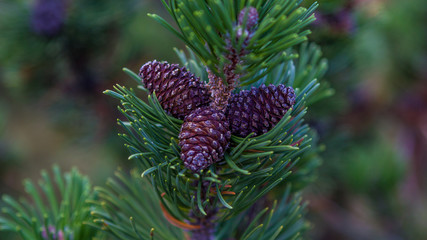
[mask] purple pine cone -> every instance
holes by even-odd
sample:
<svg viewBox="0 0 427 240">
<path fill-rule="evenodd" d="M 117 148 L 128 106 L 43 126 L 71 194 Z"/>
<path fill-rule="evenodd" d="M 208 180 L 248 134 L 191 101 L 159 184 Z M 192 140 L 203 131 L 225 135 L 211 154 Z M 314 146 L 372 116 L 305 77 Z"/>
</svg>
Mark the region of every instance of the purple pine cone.
<svg viewBox="0 0 427 240">
<path fill-rule="evenodd" d="M 185 117 L 179 136 L 179 144 L 181 148 L 181 157 L 186 167 L 194 172 L 199 172 L 202 170 L 207 168 L 214 163 L 222 160 L 225 151 L 228 147 L 231 135 L 226 117 L 223 112 L 211 107 L 202 107 L 194 111 L 189 115 Z"/>
<path fill-rule="evenodd" d="M 232 134 L 241 137 L 245 137 L 251 133 L 254 133 L 254 136 L 262 135 L 272 129 L 295 103 L 295 94 L 292 87 L 286 87 L 282 84 L 277 86 L 271 85 L 267 87 L 263 85 L 259 88 L 253 88 L 250 90 L 244 90 L 237 94 L 233 94 L 230 100 L 226 113 Z"/>
<path fill-rule="evenodd" d="M 179 68 L 178 64 L 170 64 L 166 62 L 159 62 L 154 60 L 143 65 L 140 70 L 139 75 L 145 87 L 152 93 L 155 91 L 157 97 L 164 110 L 169 114 L 177 118 L 182 119 L 196 109 L 200 107 L 208 105 L 210 101 L 210 94 L 198 77 L 184 68 Z"/>
<path fill-rule="evenodd" d="M 63 0 L 37 0 L 33 8 L 32 13 L 31 22 L 31 26 L 34 32 L 41 35 L 51 37 L 57 35 L 61 30 L 64 24 L 66 16 L 65 1 Z"/>
</svg>

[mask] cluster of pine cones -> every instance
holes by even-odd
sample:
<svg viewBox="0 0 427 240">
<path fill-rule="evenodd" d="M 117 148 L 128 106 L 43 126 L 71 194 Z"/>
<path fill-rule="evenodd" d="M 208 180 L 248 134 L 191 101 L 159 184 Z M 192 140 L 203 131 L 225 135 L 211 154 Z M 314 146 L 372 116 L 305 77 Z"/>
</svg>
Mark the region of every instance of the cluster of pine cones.
<svg viewBox="0 0 427 240">
<path fill-rule="evenodd" d="M 249 90 L 244 90 L 231 96 L 228 106 L 224 111 L 218 110 L 211 104 L 212 100 L 208 86 L 192 73 L 185 68 L 181 68 L 176 64 L 170 64 L 165 62 L 151 61 L 141 67 L 139 74 L 143 84 L 151 93 L 155 92 L 160 104 L 168 114 L 176 118 L 184 120 L 179 137 L 179 144 L 181 148 L 181 157 L 186 167 L 194 172 L 198 172 L 223 159 L 224 154 L 229 145 L 231 134 L 244 137 L 253 132 L 255 136 L 264 134 L 276 125 L 284 115 L 295 103 L 295 94 L 293 88 L 282 85 L 274 86 L 263 86 Z"/>
</svg>

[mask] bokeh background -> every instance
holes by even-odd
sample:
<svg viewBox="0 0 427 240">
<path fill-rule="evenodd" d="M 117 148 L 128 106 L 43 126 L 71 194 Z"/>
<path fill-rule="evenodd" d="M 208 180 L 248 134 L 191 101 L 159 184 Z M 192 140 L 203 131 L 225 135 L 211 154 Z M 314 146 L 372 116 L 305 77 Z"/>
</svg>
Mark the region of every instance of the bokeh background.
<svg viewBox="0 0 427 240">
<path fill-rule="evenodd" d="M 330 82 L 336 94 L 311 106 L 308 120 L 317 131 L 323 148 L 323 162 L 317 173 L 317 178 L 305 192 L 305 197 L 310 203 L 308 217 L 312 225 L 308 238 L 316 239 L 427 239 L 427 3 L 423 0 L 320 0 L 310 39 L 321 46 L 330 66 L 325 79 Z M 172 47 L 184 48 L 183 43 L 147 16 L 150 11 L 168 17 L 159 0 L 33 0 L 0 0 L 0 194 L 6 193 L 15 196 L 23 195 L 22 180 L 26 178 L 37 179 L 41 170 L 56 164 L 67 170 L 74 166 L 90 177 L 94 184 L 102 185 L 117 167 L 131 167 L 118 134 L 116 102 L 101 93 L 110 88 L 116 83 L 134 85 L 122 71 L 123 66 L 135 71 L 147 61 L 154 59 L 178 62 Z M 37 18 L 37 12 L 47 11 L 54 7 L 56 12 L 47 19 Z"/>
</svg>

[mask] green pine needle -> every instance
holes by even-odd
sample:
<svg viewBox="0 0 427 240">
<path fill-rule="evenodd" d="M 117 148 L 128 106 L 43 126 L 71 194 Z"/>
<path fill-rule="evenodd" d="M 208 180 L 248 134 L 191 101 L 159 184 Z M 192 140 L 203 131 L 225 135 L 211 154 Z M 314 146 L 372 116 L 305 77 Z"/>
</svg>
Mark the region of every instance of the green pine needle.
<svg viewBox="0 0 427 240">
<path fill-rule="evenodd" d="M 2 210 L 0 217 L 0 231 L 11 231 L 25 239 L 53 239 L 59 234 L 64 236 L 64 239 L 90 239 L 97 235 L 97 231 L 89 226 L 82 224 L 91 220 L 90 209 L 90 205 L 87 201 L 92 201 L 94 197 L 89 180 L 74 169 L 68 173 L 62 174 L 58 166 L 53 166 L 53 180 L 46 171 L 41 171 L 42 178 L 39 182 L 40 191 L 32 181 L 28 180 L 25 181 L 25 188 L 30 197 L 30 203 L 25 198 L 18 201 L 7 195 L 3 195 L 2 199 L 6 206 Z"/>
</svg>

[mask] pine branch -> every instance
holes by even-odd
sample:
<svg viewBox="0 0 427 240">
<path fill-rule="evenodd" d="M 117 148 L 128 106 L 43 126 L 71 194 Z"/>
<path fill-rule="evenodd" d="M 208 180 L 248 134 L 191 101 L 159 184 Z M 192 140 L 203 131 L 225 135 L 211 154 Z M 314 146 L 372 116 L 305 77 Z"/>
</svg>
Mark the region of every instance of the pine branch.
<svg viewBox="0 0 427 240">
<path fill-rule="evenodd" d="M 42 171 L 41 175 L 43 180 L 39 181 L 39 185 L 41 192 L 32 181 L 26 180 L 24 183 L 26 191 L 31 197 L 31 201 L 22 198 L 18 201 L 7 195 L 2 198 L 6 206 L 2 210 L 0 217 L 0 231 L 9 231 L 14 232 L 23 239 L 90 239 L 98 234 L 95 230 L 83 223 L 91 220 L 90 211 L 90 206 L 87 201 L 94 199 L 90 183 L 87 177 L 83 176 L 75 169 L 68 173 L 62 174 L 56 165 L 53 169 L 53 177 L 50 177 L 46 171 Z"/>
<path fill-rule="evenodd" d="M 265 1 L 261 0 L 249 1 L 238 0 L 230 4 L 226 1 L 214 0 L 206 1 L 202 0 L 192 1 L 188 0 L 182 1 L 171 0 L 162 2 L 179 26 L 177 31 L 167 21 L 155 14 L 149 15 L 177 36 L 182 39 L 214 74 L 222 78 L 225 74 L 224 67 L 231 62 L 226 56 L 230 54 L 230 48 L 239 53 L 245 48 L 249 52 L 240 56 L 241 60 L 236 68 L 236 73 L 242 75 L 239 80 L 241 85 L 249 85 L 254 76 L 261 71 L 268 73 L 272 67 L 289 58 L 285 53 L 289 49 L 305 40 L 310 31 L 302 29 L 315 20 L 313 13 L 318 4 L 314 4 L 308 9 L 299 6 L 300 1 L 294 0 L 281 0 Z M 246 26 L 246 19 L 242 22 L 238 22 L 239 13 L 249 6 L 253 6 L 259 10 L 259 22 L 253 31 L 240 33 Z"/>
<path fill-rule="evenodd" d="M 223 222 L 218 226 L 217 239 L 228 239 L 233 236 L 236 239 L 297 239 L 301 237 L 303 232 L 308 229 L 308 223 L 301 219 L 301 216 L 305 214 L 305 204 L 302 204 L 301 197 L 299 196 L 291 196 L 291 189 L 288 185 L 280 201 L 274 201 L 271 206 L 257 211 L 259 209 L 250 209 L 243 213 L 227 221 Z"/>
<path fill-rule="evenodd" d="M 299 46 L 298 51 L 294 50 L 287 54 L 290 58 L 280 62 L 277 66 L 271 68 L 271 72 L 266 72 L 263 70 L 256 74 L 248 86 L 238 86 L 236 90 L 245 89 L 249 89 L 252 87 L 258 87 L 263 84 L 268 85 L 276 85 L 283 84 L 298 89 L 305 86 L 314 80 L 320 84 L 315 95 L 311 98 L 309 100 L 307 104 L 308 106 L 324 98 L 330 97 L 334 94 L 334 90 L 330 88 L 328 81 L 320 81 L 324 76 L 328 67 L 327 59 L 322 58 L 322 53 L 319 47 L 314 43 L 305 42 Z M 204 81 L 208 81 L 208 74 L 205 67 L 199 57 L 195 55 L 193 51 L 189 48 L 187 48 L 188 55 L 182 50 L 174 49 L 182 64 L 198 76 Z M 141 83 L 139 77 L 136 77 L 137 83 Z"/>
<path fill-rule="evenodd" d="M 96 187 L 95 189 L 100 199 L 99 201 L 93 201 L 92 204 L 97 207 L 91 212 L 95 219 L 91 225 L 99 229 L 107 232 L 116 239 L 149 239 L 151 237 L 155 239 L 184 239 L 183 232 L 181 229 L 171 225 L 176 224 L 184 228 L 187 224 L 183 222 L 179 222 L 167 215 L 167 212 L 163 212 L 159 204 L 161 201 L 155 193 L 147 179 L 141 179 L 139 175 L 136 171 L 132 171 L 130 176 L 120 171 L 117 171 L 114 179 L 108 179 L 106 187 Z M 169 223 L 166 218 L 169 217 Z"/>
<path fill-rule="evenodd" d="M 74 222 L 85 222 L 84 228 L 91 226 L 108 233 L 111 237 L 119 239 L 181 239 L 189 237 L 194 240 L 234 237 L 241 239 L 296 239 L 307 226 L 302 217 L 304 206 L 299 197 L 290 197 L 314 178 L 313 170 L 320 164 L 316 136 L 304 119 L 310 105 L 334 93 L 327 84 L 320 80 L 328 67 L 317 45 L 304 43 L 310 31 L 303 29 L 314 20 L 313 12 L 317 3 L 307 9 L 299 6 L 302 1 L 296 0 L 245 1 L 199 0 L 162 0 L 163 5 L 177 23 L 177 30 L 158 15 L 150 15 L 182 40 L 188 45 L 188 56 L 182 50 L 176 52 L 186 68 L 164 62 L 150 61 L 137 74 L 128 69 L 123 69 L 137 84 L 136 90 L 119 85 L 104 93 L 121 101 L 118 109 L 124 116 L 117 121 L 124 131 L 119 136 L 123 139 L 130 155 L 128 159 L 136 162 L 137 168 L 130 177 L 120 172 L 103 187 L 95 188 L 100 201 L 94 198 L 86 181 L 70 184 L 72 193 L 66 191 L 68 182 L 63 182 L 58 170 L 53 171 L 63 202 L 56 199 L 50 179 L 43 173 L 45 183 L 41 184 L 48 206 L 30 183 L 27 187 L 37 207 L 29 209 L 5 196 L 9 208 L 4 209 L 5 217 L 0 218 L 0 228 L 20 233 L 23 238 L 52 239 L 61 234 L 67 234 L 67 238 L 79 236 L 81 230 Z M 274 189 L 287 188 L 281 202 L 268 204 L 268 194 Z M 60 224 L 64 217 L 70 217 L 71 223 Z M 91 213 L 95 220 L 88 215 L 88 203 L 93 206 Z M 239 225 L 244 223 L 246 230 L 240 232 Z M 72 171 L 76 179 L 85 179 Z M 140 99 L 148 94 L 147 102 Z M 28 217 L 35 214 L 40 219 Z M 247 212 L 251 217 L 245 218 Z"/>
<path fill-rule="evenodd" d="M 237 195 L 221 195 L 222 189 L 213 195 L 221 206 L 219 215 L 223 220 L 243 211 L 284 179 L 288 174 L 294 163 L 290 159 L 295 159 L 309 148 L 310 139 L 305 137 L 308 131 L 308 127 L 303 127 L 302 119 L 305 114 L 304 105 L 304 99 L 308 98 L 319 85 L 312 81 L 303 89 L 299 90 L 296 98 L 297 103 L 270 132 L 255 138 L 243 138 L 232 136 L 232 142 L 233 150 L 226 154 L 224 161 L 201 173 L 189 173 L 183 165 L 180 159 L 180 150 L 176 142 L 181 121 L 165 114 L 154 95 L 149 96 L 148 104 L 138 98 L 134 90 L 116 85 L 116 91 L 106 91 L 107 94 L 121 100 L 122 106 L 121 111 L 128 121 L 119 120 L 119 124 L 126 130 L 126 134 L 119 134 L 126 142 L 126 146 L 131 154 L 130 159 L 136 159 L 142 168 L 142 176 L 151 175 L 152 181 L 159 194 L 165 193 L 165 205 L 174 217 L 182 221 L 189 220 L 189 213 L 193 211 L 205 212 L 204 206 L 210 202 L 208 196 L 205 203 L 197 203 L 195 196 L 200 195 L 203 190 L 199 187 L 188 184 L 197 180 L 220 186 L 232 185 L 231 191 Z M 237 206 L 231 210 L 230 206 Z M 260 188 L 263 183 L 267 184 Z"/>
<path fill-rule="evenodd" d="M 298 52 L 292 48 L 304 40 L 309 31 L 302 31 L 303 27 L 313 20 L 312 13 L 317 5 L 306 9 L 298 8 L 299 1 L 239 1 L 231 2 L 195 0 L 196 1 L 162 1 L 178 25 L 178 30 L 174 29 L 160 17 L 152 15 L 158 21 L 184 40 L 188 46 L 189 54 L 175 50 L 187 69 L 163 62 L 153 61 L 143 65 L 138 75 L 125 68 L 125 72 L 137 81 L 139 92 L 116 84 L 114 92 L 108 89 L 105 93 L 121 101 L 119 109 L 125 118 L 117 121 L 126 132 L 120 135 L 125 141 L 131 158 L 136 160 L 141 176 L 149 179 L 163 211 L 172 224 L 191 231 L 191 239 L 214 239 L 216 225 L 228 222 L 244 213 L 274 188 L 294 184 L 298 190 L 313 179 L 313 171 L 319 164 L 316 143 L 313 139 L 315 135 L 304 121 L 307 106 L 332 93 L 326 84 L 317 80 L 324 75 L 327 66 L 317 46 L 303 44 Z M 261 111 L 265 108 L 282 113 L 275 122 L 264 122 L 265 130 L 242 135 L 238 132 L 223 144 L 227 131 L 231 117 L 227 116 L 231 97 L 247 87 L 252 87 L 251 99 L 257 107 L 256 111 Z M 295 227 L 288 228 L 270 224 L 265 210 L 258 215 L 251 226 L 241 237 L 246 239 L 257 238 L 265 235 L 272 239 L 285 239 L 298 236 L 300 230 L 305 226 L 299 216 L 291 216 L 284 220 L 294 221 Z M 295 87 L 280 93 L 274 87 L 257 91 L 256 87 L 262 88 L 262 84 L 270 84 Z M 189 110 L 184 117 L 175 108 L 185 101 Z M 141 101 L 139 95 L 148 93 L 148 102 Z M 210 100 L 202 102 L 205 92 L 210 92 Z M 250 104 L 238 99 L 235 107 Z M 202 86 L 193 73 L 201 77 L 206 86 Z M 250 115 L 252 112 L 243 112 L 236 108 L 236 114 Z M 286 109 L 275 109 L 281 104 L 288 104 Z M 297 213 L 297 207 L 289 207 L 291 213 Z M 197 96 L 194 101 L 188 100 L 188 96 Z M 260 124 L 252 118 L 250 125 Z M 203 107 L 194 109 L 195 104 Z M 265 219 L 264 225 L 258 224 Z"/>
</svg>

